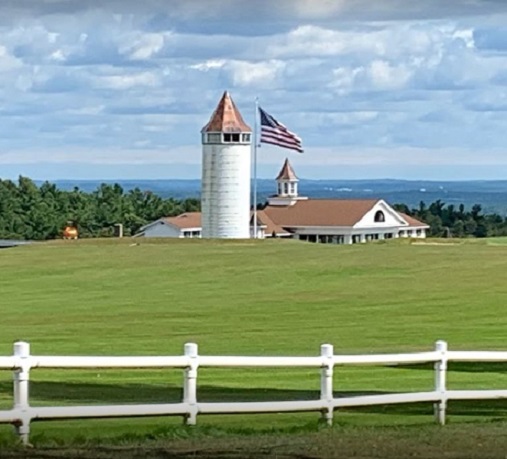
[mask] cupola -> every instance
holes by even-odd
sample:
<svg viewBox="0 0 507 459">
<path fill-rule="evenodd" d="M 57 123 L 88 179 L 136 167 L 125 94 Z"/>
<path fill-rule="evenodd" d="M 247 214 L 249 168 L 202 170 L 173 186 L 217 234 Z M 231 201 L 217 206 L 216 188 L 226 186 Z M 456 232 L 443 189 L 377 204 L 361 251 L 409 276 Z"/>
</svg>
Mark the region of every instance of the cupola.
<svg viewBox="0 0 507 459">
<path fill-rule="evenodd" d="M 278 196 L 283 197 L 297 197 L 298 193 L 297 186 L 299 181 L 288 159 L 286 159 L 281 170 L 278 175 L 276 179 L 277 183 L 277 191 Z"/>
<path fill-rule="evenodd" d="M 298 194 L 298 184 L 299 180 L 294 171 L 288 159 L 286 159 L 276 179 L 277 185 L 277 194 L 268 198 L 268 205 L 285 206 L 292 205 L 299 200 L 306 200 L 306 197 L 300 197 Z"/>
</svg>

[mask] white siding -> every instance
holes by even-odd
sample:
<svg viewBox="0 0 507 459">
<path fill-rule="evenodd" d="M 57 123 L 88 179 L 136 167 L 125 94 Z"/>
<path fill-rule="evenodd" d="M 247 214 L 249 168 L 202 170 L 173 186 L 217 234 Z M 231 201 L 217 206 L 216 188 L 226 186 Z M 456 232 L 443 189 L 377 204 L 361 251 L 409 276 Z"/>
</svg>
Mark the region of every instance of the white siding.
<svg viewBox="0 0 507 459">
<path fill-rule="evenodd" d="M 207 238 L 212 237 L 211 218 L 211 211 L 210 207 L 211 199 L 212 174 L 213 154 L 213 150 L 212 145 L 203 145 L 202 166 L 201 197 L 201 208 L 202 212 L 201 216 L 202 232 L 202 237 Z"/>
<path fill-rule="evenodd" d="M 354 229 L 378 228 L 380 229 L 385 228 L 400 227 L 407 226 L 407 222 L 405 222 L 399 214 L 386 203 L 381 200 L 373 206 L 373 208 L 364 215 L 359 222 L 354 225 Z M 384 222 L 375 222 L 375 215 L 379 210 L 383 213 L 385 218 Z"/>
<path fill-rule="evenodd" d="M 180 230 L 170 225 L 159 222 L 151 226 L 144 231 L 144 237 L 169 237 L 176 238 L 180 237 Z"/>
<path fill-rule="evenodd" d="M 204 144 L 203 148 L 202 197 L 204 203 L 202 209 L 202 215 L 203 237 L 216 238 L 250 238 L 250 232 L 249 224 L 250 218 L 250 173 L 251 145 L 237 144 Z"/>
</svg>

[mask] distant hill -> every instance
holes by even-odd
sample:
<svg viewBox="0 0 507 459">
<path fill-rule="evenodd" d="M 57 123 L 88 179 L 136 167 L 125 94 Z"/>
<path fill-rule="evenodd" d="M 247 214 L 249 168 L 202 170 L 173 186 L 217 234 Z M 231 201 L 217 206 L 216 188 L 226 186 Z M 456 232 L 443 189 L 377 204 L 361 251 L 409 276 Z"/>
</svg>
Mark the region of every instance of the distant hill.
<svg viewBox="0 0 507 459">
<path fill-rule="evenodd" d="M 311 180 L 301 179 L 299 186 L 300 194 L 314 198 L 342 199 L 365 198 L 382 198 L 392 204 L 403 203 L 411 207 L 417 207 L 420 201 L 430 203 L 440 199 L 447 204 L 453 204 L 458 205 L 462 203 L 468 208 L 475 204 L 480 204 L 486 213 L 496 212 L 507 216 L 507 181 L 431 181 L 381 180 Z M 150 191 L 165 198 L 172 197 L 179 199 L 190 197 L 200 197 L 200 180 L 187 180 L 169 179 L 164 180 L 58 180 L 53 182 L 61 189 L 70 190 L 76 187 L 88 192 L 94 191 L 102 183 L 119 183 L 126 191 L 137 187 L 143 190 Z M 258 201 L 262 202 L 271 194 L 275 193 L 275 185 L 273 179 L 259 179 L 258 184 Z"/>
</svg>

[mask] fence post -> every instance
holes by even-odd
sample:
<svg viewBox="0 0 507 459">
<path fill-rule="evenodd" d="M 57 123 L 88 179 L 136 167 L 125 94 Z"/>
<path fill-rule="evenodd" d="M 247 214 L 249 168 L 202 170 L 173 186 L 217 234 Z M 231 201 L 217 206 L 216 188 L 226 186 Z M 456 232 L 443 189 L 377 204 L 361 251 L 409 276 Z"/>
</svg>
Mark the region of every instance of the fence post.
<svg viewBox="0 0 507 459">
<path fill-rule="evenodd" d="M 440 425 L 444 425 L 446 421 L 446 408 L 447 404 L 446 389 L 447 356 L 448 344 L 444 341 L 437 341 L 435 344 L 435 348 L 436 352 L 440 353 L 440 360 L 435 363 L 435 391 L 440 393 L 440 401 L 434 404 L 435 418 Z"/>
<path fill-rule="evenodd" d="M 327 406 L 322 412 L 322 418 L 328 425 L 332 426 L 333 416 L 333 369 L 334 365 L 333 358 L 334 352 L 332 344 L 322 344 L 321 349 L 322 364 L 321 373 L 321 381 L 320 396 L 321 400 L 325 402 Z"/>
<path fill-rule="evenodd" d="M 16 433 L 20 438 L 23 444 L 27 445 L 29 440 L 30 426 L 30 418 L 27 412 L 29 408 L 29 376 L 30 366 L 28 360 L 30 356 L 30 347 L 29 343 L 18 341 L 13 344 L 13 356 L 18 358 L 16 363 L 17 367 L 14 372 L 13 379 L 14 411 L 20 414 L 18 423 L 15 426 Z"/>
<path fill-rule="evenodd" d="M 198 345 L 194 343 L 186 343 L 184 346 L 184 355 L 190 359 L 189 366 L 185 369 L 184 376 L 183 402 L 189 404 L 190 408 L 188 413 L 185 417 L 185 421 L 186 425 L 196 425 L 197 409 L 197 380 L 198 358 Z"/>
</svg>

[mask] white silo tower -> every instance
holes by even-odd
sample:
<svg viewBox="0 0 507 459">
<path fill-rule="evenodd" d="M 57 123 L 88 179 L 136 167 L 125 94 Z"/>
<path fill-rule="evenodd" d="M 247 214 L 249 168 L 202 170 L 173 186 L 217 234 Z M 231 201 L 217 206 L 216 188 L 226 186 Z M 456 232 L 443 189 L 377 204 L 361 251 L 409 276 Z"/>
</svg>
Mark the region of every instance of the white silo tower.
<svg viewBox="0 0 507 459">
<path fill-rule="evenodd" d="M 228 92 L 225 92 L 220 101 L 210 120 L 202 130 L 203 157 L 202 166 L 201 199 L 202 221 L 202 238 L 250 238 L 250 189 L 251 145 L 252 130 L 244 121 Z"/>
</svg>

